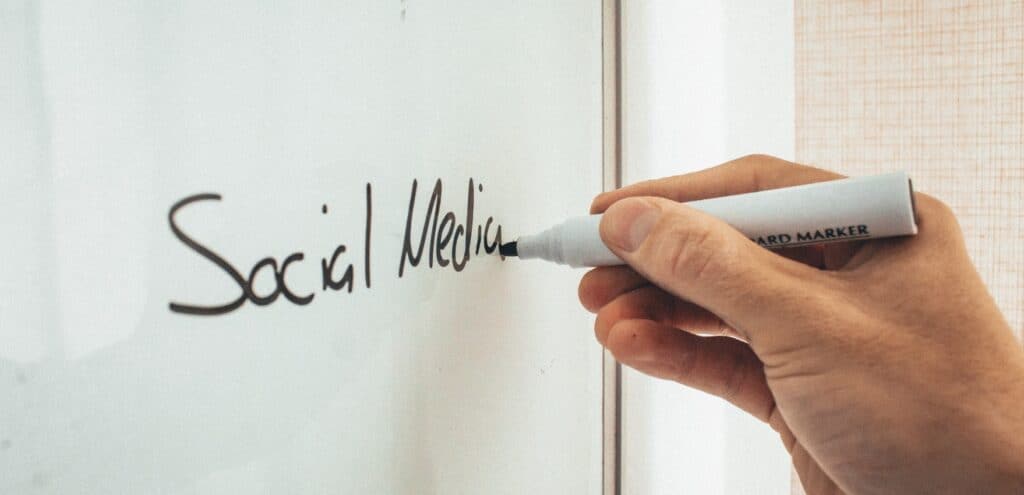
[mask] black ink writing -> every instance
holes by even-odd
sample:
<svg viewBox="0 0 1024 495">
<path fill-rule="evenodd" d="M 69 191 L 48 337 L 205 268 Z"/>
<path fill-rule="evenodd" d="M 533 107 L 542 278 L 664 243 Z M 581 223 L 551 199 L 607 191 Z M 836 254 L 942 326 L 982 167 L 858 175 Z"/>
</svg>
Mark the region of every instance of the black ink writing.
<svg viewBox="0 0 1024 495">
<path fill-rule="evenodd" d="M 485 189 L 471 178 L 468 182 L 465 213 L 461 220 L 455 211 L 443 207 L 444 184 L 439 178 L 435 181 L 424 211 L 420 212 L 416 209 L 418 182 L 413 180 L 405 221 L 405 228 L 398 274 L 401 278 L 408 268 L 415 268 L 425 261 L 428 267 L 452 268 L 455 272 L 462 272 L 473 257 L 497 252 L 502 240 L 501 226 L 491 216 L 479 225 L 475 223 L 477 197 Z M 223 255 L 197 240 L 179 225 L 177 215 L 183 209 L 202 202 L 222 201 L 222 195 L 215 193 L 204 193 L 189 196 L 175 203 L 168 212 L 168 223 L 173 234 L 185 246 L 211 263 L 227 276 L 238 289 L 238 295 L 220 304 L 206 305 L 176 302 L 169 302 L 170 311 L 184 314 L 213 316 L 231 312 L 250 302 L 256 306 L 268 306 L 282 298 L 299 307 L 313 302 L 317 294 L 314 288 L 301 289 L 289 283 L 289 268 L 304 263 L 306 254 L 298 250 L 281 259 L 269 255 L 260 259 L 249 269 L 247 277 Z M 335 244 L 331 254 L 320 258 L 320 292 L 353 292 L 357 287 L 357 268 L 354 262 L 346 261 L 347 243 Z M 363 235 L 362 282 L 368 291 L 372 286 L 372 270 L 373 196 L 372 185 L 367 183 L 365 189 L 365 209 Z M 325 216 L 331 210 L 326 203 L 320 203 L 320 213 Z M 258 280 L 271 280 L 269 287 L 265 282 L 258 284 Z M 257 286 L 270 288 L 257 292 Z"/>
<path fill-rule="evenodd" d="M 226 313 L 234 310 L 241 306 L 249 297 L 248 281 L 233 267 L 225 260 L 211 250 L 195 241 L 185 234 L 177 225 L 175 221 L 175 215 L 182 208 L 190 204 L 201 201 L 221 201 L 221 195 L 212 193 L 207 193 L 186 197 L 172 206 L 168 215 L 170 227 L 175 236 L 184 244 L 222 269 L 241 289 L 241 295 L 231 302 L 218 306 L 206 306 L 188 305 L 171 302 L 169 306 L 172 312 L 200 315 L 214 315 Z"/>
<path fill-rule="evenodd" d="M 188 206 L 202 201 L 221 201 L 221 194 L 203 193 L 184 198 L 173 205 L 168 213 L 168 221 L 174 236 L 186 246 L 221 269 L 239 287 L 240 295 L 230 302 L 219 305 L 200 305 L 169 302 L 170 311 L 178 313 L 209 316 L 223 314 L 236 310 L 248 301 L 258 306 L 268 306 L 282 296 L 293 304 L 301 306 L 308 305 L 314 300 L 315 294 L 311 291 L 299 295 L 288 283 L 287 274 L 290 267 L 303 261 L 305 257 L 304 252 L 292 252 L 279 263 L 275 257 L 264 257 L 254 264 L 246 277 L 220 254 L 194 239 L 179 226 L 176 216 L 179 211 Z M 321 258 L 321 269 L 322 291 L 339 291 L 343 289 L 350 293 L 354 290 L 355 268 L 350 262 L 345 267 L 339 279 L 335 272 L 340 256 L 346 252 L 346 245 L 338 244 L 329 258 Z M 372 187 L 367 183 L 366 192 L 364 274 L 366 287 L 370 288 L 371 262 Z M 273 280 L 273 287 L 268 293 L 262 294 L 256 292 L 257 280 L 264 272 Z M 328 208 L 326 203 L 321 206 L 321 213 L 327 215 Z"/>
<path fill-rule="evenodd" d="M 825 243 L 834 241 L 864 239 L 871 236 L 867 225 L 857 225 L 839 226 L 819 229 L 811 231 L 796 232 L 795 236 L 789 233 L 780 233 L 751 238 L 752 241 L 764 247 L 771 248 L 793 247 Z"/>
<path fill-rule="evenodd" d="M 488 217 L 484 225 L 476 225 L 477 245 L 474 253 L 473 248 L 474 216 L 477 191 L 483 192 L 482 186 L 475 188 L 473 179 L 469 180 L 467 193 L 465 221 L 460 224 L 454 211 L 447 211 L 441 216 L 441 205 L 443 198 L 443 183 L 439 178 L 435 183 L 424 211 L 422 224 L 418 236 L 414 236 L 413 223 L 416 216 L 416 201 L 418 193 L 418 181 L 414 180 L 412 184 L 408 206 L 398 276 L 403 277 L 407 267 L 418 267 L 426 253 L 427 259 L 427 266 L 433 268 L 435 263 L 442 268 L 451 266 L 454 271 L 461 272 L 470 260 L 472 255 L 478 255 L 482 244 L 487 254 L 493 254 L 501 244 L 501 227 L 495 224 L 493 217 Z M 495 226 L 494 237 L 491 241 L 491 225 Z M 450 257 L 445 256 L 450 247 Z M 460 258 L 460 239 L 462 248 Z"/>
</svg>

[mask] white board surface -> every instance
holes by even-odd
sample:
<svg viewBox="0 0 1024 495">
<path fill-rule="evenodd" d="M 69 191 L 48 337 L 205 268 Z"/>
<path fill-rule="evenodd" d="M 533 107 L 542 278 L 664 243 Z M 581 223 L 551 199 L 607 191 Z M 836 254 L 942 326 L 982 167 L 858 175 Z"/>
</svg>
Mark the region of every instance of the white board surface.
<svg viewBox="0 0 1024 495">
<path fill-rule="evenodd" d="M 5 2 L 0 8 L 0 172 L 0 493 L 118 494 L 449 493 L 598 493 L 601 480 L 601 354 L 575 292 L 580 272 L 485 254 L 501 232 L 506 239 L 583 211 L 601 187 L 601 2 L 358 1 L 330 2 L 128 2 L 93 1 Z M 427 215 L 431 194 L 441 183 L 436 222 Z M 417 266 L 411 262 L 422 238 L 427 246 Z M 220 314 L 186 314 L 199 306 Z"/>
</svg>

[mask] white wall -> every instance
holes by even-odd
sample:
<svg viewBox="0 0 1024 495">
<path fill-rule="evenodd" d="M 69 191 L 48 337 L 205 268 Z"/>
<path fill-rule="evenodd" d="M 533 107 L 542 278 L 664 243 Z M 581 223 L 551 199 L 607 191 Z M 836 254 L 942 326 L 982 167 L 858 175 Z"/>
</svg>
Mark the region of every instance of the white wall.
<svg viewBox="0 0 1024 495">
<path fill-rule="evenodd" d="M 664 0 L 625 3 L 623 12 L 624 74 L 624 183 L 698 170 L 747 153 L 767 153 L 792 159 L 794 151 L 793 7 L 791 2 L 760 2 L 753 0 L 725 0 L 721 2 Z M 789 458 L 776 435 L 765 425 L 716 398 L 627 370 L 623 379 L 623 491 L 627 494 L 692 493 L 701 494 L 781 494 L 790 492 Z"/>
</svg>

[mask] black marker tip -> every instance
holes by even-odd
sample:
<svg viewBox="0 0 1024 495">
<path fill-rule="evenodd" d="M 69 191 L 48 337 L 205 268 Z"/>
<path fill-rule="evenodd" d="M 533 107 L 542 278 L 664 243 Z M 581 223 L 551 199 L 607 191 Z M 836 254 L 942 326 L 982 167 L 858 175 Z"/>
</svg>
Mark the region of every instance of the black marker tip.
<svg viewBox="0 0 1024 495">
<path fill-rule="evenodd" d="M 502 244 L 499 248 L 499 252 L 502 256 L 509 257 L 518 257 L 518 249 L 517 242 L 513 241 L 508 243 Z"/>
</svg>

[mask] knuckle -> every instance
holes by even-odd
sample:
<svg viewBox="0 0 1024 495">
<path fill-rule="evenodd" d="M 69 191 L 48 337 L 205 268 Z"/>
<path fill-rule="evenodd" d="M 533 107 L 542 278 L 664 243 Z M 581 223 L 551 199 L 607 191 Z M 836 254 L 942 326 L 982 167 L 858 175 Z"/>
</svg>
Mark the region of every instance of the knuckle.
<svg viewBox="0 0 1024 495">
<path fill-rule="evenodd" d="M 595 319 L 594 328 L 594 336 L 598 343 L 604 346 L 608 345 L 606 343 L 608 335 L 608 330 L 602 321 L 598 318 L 599 319 Z"/>
<path fill-rule="evenodd" d="M 595 336 L 600 343 L 605 344 L 611 328 L 617 320 L 611 313 L 612 310 L 606 306 L 597 313 L 594 323 L 594 328 Z"/>
<path fill-rule="evenodd" d="M 948 204 L 937 198 L 928 194 L 914 192 L 914 200 L 919 210 L 935 217 L 956 217 L 952 209 Z"/>
<path fill-rule="evenodd" d="M 708 226 L 703 224 L 686 227 L 678 226 L 673 228 L 671 235 L 667 236 L 662 247 L 663 252 L 661 258 L 666 264 L 669 272 L 678 277 L 696 282 L 718 279 L 727 273 L 728 243 L 724 242 L 720 234 Z"/>
<path fill-rule="evenodd" d="M 749 154 L 738 159 L 734 162 L 736 165 L 745 169 L 749 177 L 751 190 L 759 191 L 768 188 L 767 184 L 772 184 L 775 178 L 800 166 L 777 157 L 765 154 Z"/>
<path fill-rule="evenodd" d="M 959 224 L 955 213 L 951 206 L 936 197 L 927 194 L 915 192 L 913 198 L 919 223 L 938 226 L 944 228 L 959 230 Z"/>
<path fill-rule="evenodd" d="M 577 296 L 582 305 L 589 311 L 593 312 L 597 309 L 594 294 L 596 288 L 593 279 L 592 270 L 583 276 L 580 281 L 577 288 Z"/>
<path fill-rule="evenodd" d="M 741 157 L 737 161 L 745 164 L 749 164 L 749 166 L 774 166 L 783 163 L 788 163 L 783 160 L 771 155 L 759 153 L 753 153 Z"/>
<path fill-rule="evenodd" d="M 679 383 L 684 384 L 694 383 L 693 376 L 698 368 L 698 362 L 699 358 L 698 354 L 693 347 L 687 347 L 674 354 L 671 364 L 672 373 L 670 379 Z"/>
<path fill-rule="evenodd" d="M 738 334 L 725 320 L 716 317 L 715 327 L 715 331 L 713 335 L 718 336 L 726 337 L 731 336 L 737 336 L 738 338 Z"/>
<path fill-rule="evenodd" d="M 721 395 L 722 399 L 731 402 L 738 396 L 745 386 L 751 371 L 750 367 L 746 365 L 746 362 L 739 355 L 735 355 L 730 364 L 730 370 L 727 372 Z"/>
<path fill-rule="evenodd" d="M 844 176 L 833 172 L 811 166 L 793 162 L 767 154 L 750 154 L 734 161 L 735 165 L 744 168 L 750 180 L 750 189 L 757 191 L 811 182 L 817 182 L 837 179 Z"/>
<path fill-rule="evenodd" d="M 709 234 L 701 233 L 692 237 L 676 251 L 676 255 L 672 261 L 672 267 L 673 273 L 684 275 L 689 279 L 696 281 L 704 280 L 710 278 L 715 278 L 717 265 L 713 251 L 707 247 Z"/>
<path fill-rule="evenodd" d="M 616 309 L 613 306 L 609 305 L 600 309 L 597 313 L 594 323 L 594 328 L 595 336 L 602 345 L 606 345 L 609 334 L 611 329 L 618 320 Z"/>
</svg>

